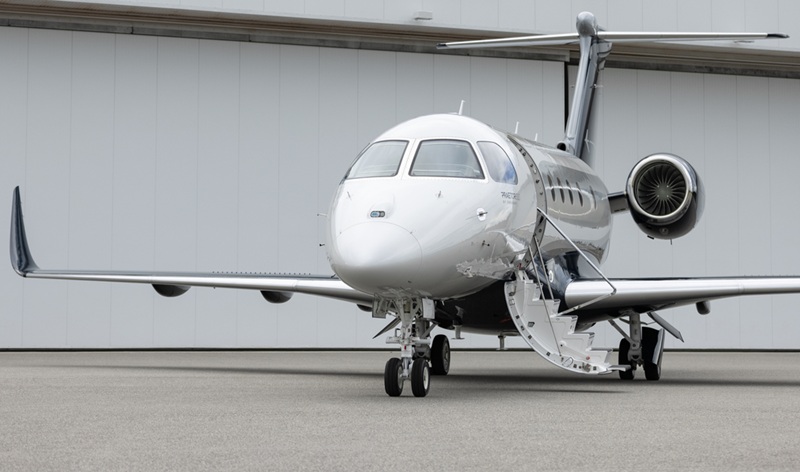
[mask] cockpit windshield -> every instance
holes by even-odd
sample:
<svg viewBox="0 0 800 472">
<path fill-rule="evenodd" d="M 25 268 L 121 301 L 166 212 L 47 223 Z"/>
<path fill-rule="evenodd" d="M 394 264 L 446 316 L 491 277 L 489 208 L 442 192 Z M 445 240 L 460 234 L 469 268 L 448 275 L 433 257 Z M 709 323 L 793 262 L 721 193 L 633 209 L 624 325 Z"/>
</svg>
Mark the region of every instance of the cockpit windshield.
<svg viewBox="0 0 800 472">
<path fill-rule="evenodd" d="M 372 144 L 362 152 L 350 169 L 345 177 L 347 179 L 379 177 L 390 177 L 397 174 L 401 161 L 408 143 L 405 141 L 381 141 Z"/>
<path fill-rule="evenodd" d="M 516 185 L 518 181 L 516 172 L 512 163 L 509 157 L 503 149 L 497 143 L 485 141 L 476 143 L 483 155 L 488 172 L 494 181 L 502 183 L 507 183 Z"/>
<path fill-rule="evenodd" d="M 410 175 L 415 176 L 468 178 L 475 179 L 483 179 L 484 175 L 474 151 L 468 142 L 456 140 L 428 140 L 420 143 L 419 147 L 410 170 Z"/>
</svg>

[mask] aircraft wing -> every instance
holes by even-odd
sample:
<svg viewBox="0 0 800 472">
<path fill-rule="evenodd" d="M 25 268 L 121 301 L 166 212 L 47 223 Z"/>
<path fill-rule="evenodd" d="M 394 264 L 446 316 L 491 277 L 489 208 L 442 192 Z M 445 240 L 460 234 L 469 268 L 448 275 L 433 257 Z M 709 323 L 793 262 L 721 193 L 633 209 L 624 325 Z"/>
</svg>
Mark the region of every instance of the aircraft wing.
<svg viewBox="0 0 800 472">
<path fill-rule="evenodd" d="M 205 273 L 105 271 L 51 270 L 40 269 L 32 258 L 25 231 L 18 186 L 14 191 L 12 210 L 10 242 L 10 255 L 13 268 L 21 277 L 34 278 L 151 284 L 159 294 L 166 296 L 179 296 L 193 286 L 260 290 L 267 300 L 278 303 L 287 301 L 293 293 L 301 293 L 331 298 L 354 303 L 371 308 L 373 297 L 350 287 L 334 276 L 252 274 L 246 273 Z"/>
<path fill-rule="evenodd" d="M 631 310 L 640 313 L 705 302 L 717 299 L 749 295 L 763 295 L 800 293 L 800 277 L 706 277 L 702 278 L 623 279 L 610 279 L 617 291 L 614 295 L 600 300 L 584 308 L 588 311 L 602 311 L 623 314 Z M 575 307 L 611 292 L 609 285 L 604 280 L 577 280 L 570 283 L 565 290 L 564 302 L 569 307 Z"/>
</svg>

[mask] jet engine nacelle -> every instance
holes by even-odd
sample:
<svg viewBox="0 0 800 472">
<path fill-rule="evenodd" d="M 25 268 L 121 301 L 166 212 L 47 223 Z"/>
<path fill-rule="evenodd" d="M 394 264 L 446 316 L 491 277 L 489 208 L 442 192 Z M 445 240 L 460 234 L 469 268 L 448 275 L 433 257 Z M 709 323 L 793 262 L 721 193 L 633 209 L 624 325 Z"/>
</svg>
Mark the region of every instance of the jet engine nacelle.
<svg viewBox="0 0 800 472">
<path fill-rule="evenodd" d="M 636 164 L 629 175 L 626 186 L 626 192 L 629 210 L 635 222 L 649 237 L 661 239 L 673 239 L 683 236 L 693 229 L 701 217 L 704 206 L 704 193 L 701 181 L 693 167 L 683 159 L 672 154 L 660 153 L 647 156 Z"/>
</svg>

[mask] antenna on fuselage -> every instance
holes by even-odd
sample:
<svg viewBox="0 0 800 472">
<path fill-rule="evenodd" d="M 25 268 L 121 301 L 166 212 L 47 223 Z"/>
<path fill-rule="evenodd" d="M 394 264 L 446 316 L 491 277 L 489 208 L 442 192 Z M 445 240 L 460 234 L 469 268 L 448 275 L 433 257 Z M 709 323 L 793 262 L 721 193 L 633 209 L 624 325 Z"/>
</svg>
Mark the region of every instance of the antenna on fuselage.
<svg viewBox="0 0 800 472">
<path fill-rule="evenodd" d="M 518 121 L 517 120 L 515 127 L 514 134 L 518 134 L 519 126 L 520 122 Z"/>
<path fill-rule="evenodd" d="M 465 100 L 461 100 L 458 112 L 458 115 L 461 116 L 463 112 L 463 108 L 465 103 Z"/>
<path fill-rule="evenodd" d="M 788 35 L 780 33 L 720 33 L 702 32 L 698 33 L 646 32 L 607 32 L 598 26 L 595 16 L 588 12 L 581 12 L 576 19 L 577 33 L 526 36 L 509 38 L 442 43 L 436 46 L 441 49 L 534 46 L 553 46 L 579 43 L 580 47 L 580 58 L 576 83 L 571 106 L 563 139 L 558 143 L 557 147 L 583 159 L 584 145 L 593 96 L 597 78 L 597 72 L 601 69 L 612 47 L 612 42 L 685 41 L 712 40 L 732 40 L 736 41 L 761 39 L 788 38 Z"/>
</svg>

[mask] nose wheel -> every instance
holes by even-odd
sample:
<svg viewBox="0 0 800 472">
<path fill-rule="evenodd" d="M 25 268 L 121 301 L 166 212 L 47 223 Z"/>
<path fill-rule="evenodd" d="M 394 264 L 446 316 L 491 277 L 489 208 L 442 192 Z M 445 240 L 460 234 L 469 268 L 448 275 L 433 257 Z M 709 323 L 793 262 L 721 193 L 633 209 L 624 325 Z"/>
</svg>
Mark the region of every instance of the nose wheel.
<svg viewBox="0 0 800 472">
<path fill-rule="evenodd" d="M 402 359 L 396 358 L 392 358 L 387 361 L 385 368 L 384 377 L 385 391 L 390 396 L 396 397 L 401 395 L 403 390 L 404 379 L 403 372 L 404 372 Z"/>
<path fill-rule="evenodd" d="M 413 360 L 405 358 L 392 358 L 387 361 L 384 374 L 385 391 L 390 396 L 396 397 L 402 394 L 404 383 L 406 380 L 410 380 L 413 394 L 416 397 L 425 397 L 428 393 L 430 389 L 430 368 L 426 359 L 420 358 Z"/>
</svg>

